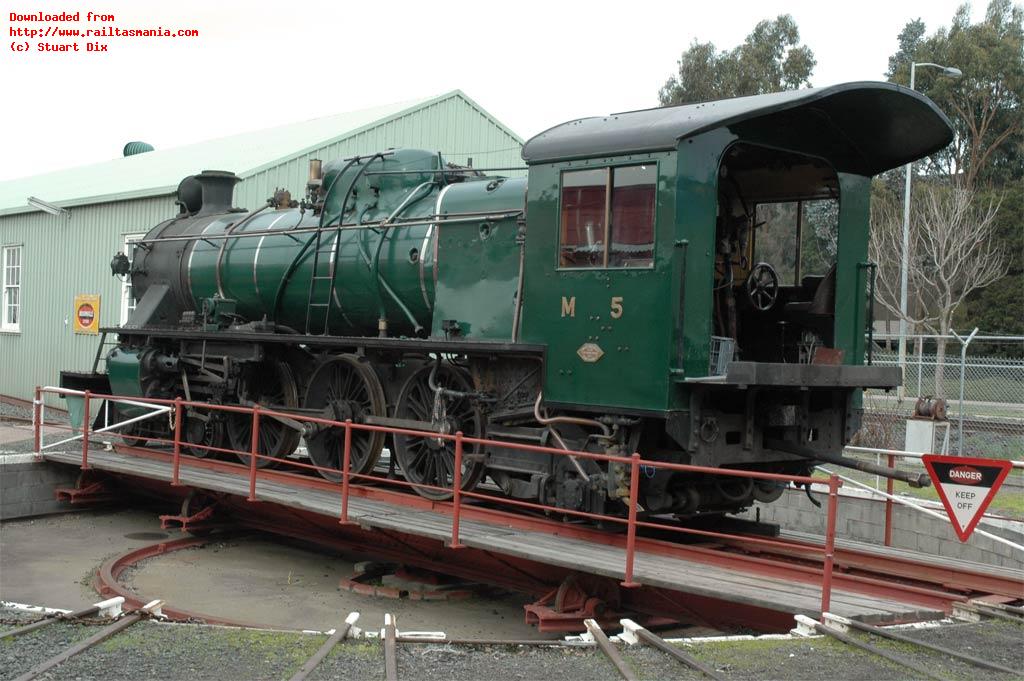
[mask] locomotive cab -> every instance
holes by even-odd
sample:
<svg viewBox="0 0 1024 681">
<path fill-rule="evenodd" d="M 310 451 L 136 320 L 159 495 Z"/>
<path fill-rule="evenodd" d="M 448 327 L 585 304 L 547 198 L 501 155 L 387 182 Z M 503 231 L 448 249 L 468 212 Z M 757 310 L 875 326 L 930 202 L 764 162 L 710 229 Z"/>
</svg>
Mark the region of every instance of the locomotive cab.
<svg viewBox="0 0 1024 681">
<path fill-rule="evenodd" d="M 822 159 L 738 142 L 728 150 L 719 168 L 712 320 L 718 364 L 733 360 L 806 364 L 828 357 L 832 362 L 840 355 L 823 351 L 835 350 L 835 303 L 839 224 L 839 183 L 833 168 Z"/>
<path fill-rule="evenodd" d="M 522 154 L 529 164 L 528 211 L 530 219 L 523 339 L 546 338 L 548 349 L 544 401 L 566 409 L 605 410 L 644 422 L 639 449 L 682 463 L 802 473 L 821 460 L 834 460 L 859 427 L 862 389 L 895 387 L 899 369 L 864 365 L 866 337 L 872 322 L 868 295 L 873 269 L 867 258 L 871 176 L 946 146 L 949 140 L 948 120 L 929 100 L 895 85 L 855 82 L 840 86 L 625 113 L 572 121 L 529 140 Z M 660 472 L 644 484 L 647 509 L 711 508 L 775 497 L 781 490 L 709 490 L 698 504 L 686 501 L 700 481 Z"/>
</svg>

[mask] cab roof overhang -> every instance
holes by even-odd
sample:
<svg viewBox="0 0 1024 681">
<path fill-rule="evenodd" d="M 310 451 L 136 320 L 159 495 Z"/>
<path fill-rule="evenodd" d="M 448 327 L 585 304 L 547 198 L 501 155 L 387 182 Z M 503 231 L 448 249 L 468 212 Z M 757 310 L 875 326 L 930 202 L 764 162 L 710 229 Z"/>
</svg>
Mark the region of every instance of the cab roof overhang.
<svg viewBox="0 0 1024 681">
<path fill-rule="evenodd" d="M 522 158 L 531 164 L 672 150 L 683 140 L 717 128 L 727 127 L 743 136 L 743 129 L 756 122 L 760 130 L 759 141 L 764 142 L 764 130 L 775 124 L 788 132 L 779 136 L 791 140 L 794 129 L 827 141 L 820 152 L 838 171 L 871 176 L 939 151 L 954 139 L 950 120 L 929 98 L 903 87 L 883 82 L 856 82 L 830 86 L 723 100 L 691 105 L 657 108 L 575 120 L 560 124 L 531 138 L 522 148 Z"/>
</svg>

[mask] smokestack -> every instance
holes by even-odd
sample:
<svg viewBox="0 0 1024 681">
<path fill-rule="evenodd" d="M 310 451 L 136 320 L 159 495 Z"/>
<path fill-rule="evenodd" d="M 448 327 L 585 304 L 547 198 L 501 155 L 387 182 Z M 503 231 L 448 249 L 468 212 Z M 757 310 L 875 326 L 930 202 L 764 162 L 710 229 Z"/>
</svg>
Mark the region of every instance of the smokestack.
<svg viewBox="0 0 1024 681">
<path fill-rule="evenodd" d="M 194 176 L 201 186 L 202 196 L 201 205 L 196 215 L 203 215 L 228 212 L 232 210 L 233 196 L 233 186 L 241 180 L 234 173 L 226 171 L 204 170 L 198 175 Z"/>
</svg>

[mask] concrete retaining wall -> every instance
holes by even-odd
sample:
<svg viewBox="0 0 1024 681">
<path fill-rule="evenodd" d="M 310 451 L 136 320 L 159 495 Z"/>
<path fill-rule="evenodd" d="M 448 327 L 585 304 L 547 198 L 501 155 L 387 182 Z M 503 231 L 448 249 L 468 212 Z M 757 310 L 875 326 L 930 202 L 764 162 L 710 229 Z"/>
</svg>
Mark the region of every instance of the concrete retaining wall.
<svg viewBox="0 0 1024 681">
<path fill-rule="evenodd" d="M 892 546 L 933 555 L 1019 569 L 1024 568 L 1024 553 L 975 532 L 965 544 L 960 542 L 948 520 L 939 520 L 908 507 L 894 504 Z M 824 535 L 826 530 L 828 494 L 812 493 L 823 506 L 819 509 L 812 504 L 803 490 L 788 489 L 779 500 L 770 504 L 757 504 L 742 517 L 754 519 L 759 509 L 761 521 L 780 525 L 783 530 Z M 882 545 L 884 541 L 885 502 L 862 497 L 841 494 L 837 514 L 837 538 Z M 1024 523 L 1005 523 L 992 524 L 985 521 L 979 528 L 1020 544 L 1024 542 Z"/>
<path fill-rule="evenodd" d="M 47 462 L 37 462 L 32 454 L 0 456 L 0 521 L 33 516 L 64 512 L 72 510 L 71 504 L 55 501 L 54 488 L 59 487 L 74 487 L 79 473 L 76 468 Z"/>
</svg>

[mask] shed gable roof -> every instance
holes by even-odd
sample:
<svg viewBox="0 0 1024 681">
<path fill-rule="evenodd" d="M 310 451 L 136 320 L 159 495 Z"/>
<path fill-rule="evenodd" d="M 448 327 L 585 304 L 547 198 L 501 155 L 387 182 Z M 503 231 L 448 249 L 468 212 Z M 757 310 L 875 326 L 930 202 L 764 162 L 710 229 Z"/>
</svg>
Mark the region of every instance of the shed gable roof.
<svg viewBox="0 0 1024 681">
<path fill-rule="evenodd" d="M 483 109 L 457 89 L 436 97 L 414 100 L 338 114 L 286 125 L 146 153 L 0 183 L 0 215 L 33 211 L 26 203 L 28 196 L 35 196 L 64 207 L 166 194 L 174 190 L 182 178 L 205 169 L 227 169 L 243 177 L 283 162 L 316 148 L 330 144 L 393 119 L 450 98 L 459 98 L 484 113 Z M 514 134 L 495 120 L 496 124 L 518 140 Z"/>
</svg>

